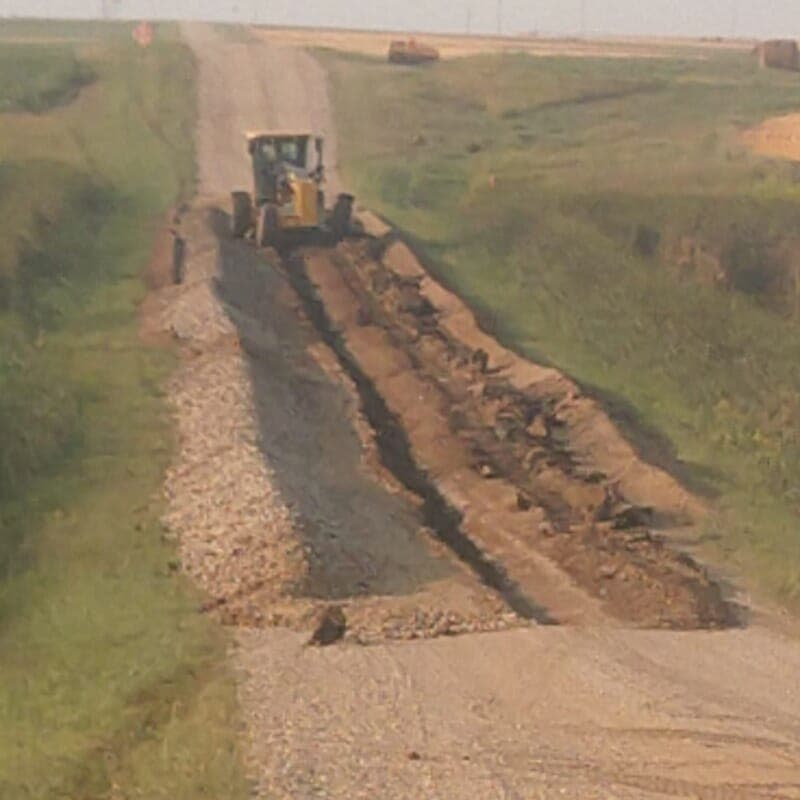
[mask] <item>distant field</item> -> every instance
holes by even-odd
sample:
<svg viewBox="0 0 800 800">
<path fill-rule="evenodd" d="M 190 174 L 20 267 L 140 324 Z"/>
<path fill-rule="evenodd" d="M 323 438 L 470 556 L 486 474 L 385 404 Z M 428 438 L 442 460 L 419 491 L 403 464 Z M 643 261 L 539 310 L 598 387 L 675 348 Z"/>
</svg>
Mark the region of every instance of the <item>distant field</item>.
<svg viewBox="0 0 800 800">
<path fill-rule="evenodd" d="M 0 797 L 12 800 L 153 798 L 167 800 L 245 797 L 236 747 L 236 706 L 232 682 L 223 665 L 226 640 L 197 610 L 200 599 L 175 573 L 175 547 L 162 539 L 160 485 L 171 453 L 170 426 L 160 389 L 172 365 L 171 353 L 142 345 L 136 310 L 144 292 L 141 276 L 149 258 L 153 237 L 170 206 L 193 190 L 194 167 L 190 143 L 194 124 L 193 60 L 187 48 L 166 34 L 145 53 L 131 44 L 129 27 L 35 25 L 2 27 L 46 39 L 76 38 L 76 45 L 0 43 L 0 153 L 0 495 Z M 76 94 L 74 76 L 93 76 L 91 89 Z"/>
<path fill-rule="evenodd" d="M 799 166 L 753 156 L 740 138 L 747 126 L 800 107 L 800 82 L 794 74 L 758 71 L 749 53 L 732 50 L 706 54 L 703 59 L 532 58 L 524 54 L 482 55 L 420 69 L 391 67 L 378 58 L 327 51 L 319 54 L 332 73 L 343 171 L 360 198 L 404 230 L 438 275 L 477 308 L 487 326 L 520 351 L 564 369 L 602 400 L 648 458 L 667 467 L 720 510 L 704 533 L 709 548 L 785 600 L 800 603 L 800 373 Z"/>
<path fill-rule="evenodd" d="M 448 35 L 421 33 L 415 36 L 419 41 L 437 48 L 444 59 L 460 58 L 493 53 L 525 53 L 529 55 L 552 56 L 623 58 L 667 58 L 681 55 L 685 58 L 704 58 L 720 52 L 735 51 L 750 51 L 755 43 L 748 40 L 721 40 L 665 38 L 632 38 L 610 39 L 586 38 L 554 38 L 531 36 Z M 393 39 L 406 39 L 414 35 L 406 32 L 270 27 L 257 27 L 252 29 L 253 35 L 277 43 L 294 46 L 327 48 L 336 51 L 380 57 L 386 57 L 389 44 Z"/>
</svg>

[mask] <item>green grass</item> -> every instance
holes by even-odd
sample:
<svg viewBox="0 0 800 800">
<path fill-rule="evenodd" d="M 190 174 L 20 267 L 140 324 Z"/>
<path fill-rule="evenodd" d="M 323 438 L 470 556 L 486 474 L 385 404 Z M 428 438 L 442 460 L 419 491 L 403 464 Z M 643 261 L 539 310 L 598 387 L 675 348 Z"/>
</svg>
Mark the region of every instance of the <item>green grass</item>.
<svg viewBox="0 0 800 800">
<path fill-rule="evenodd" d="M 137 306 L 144 294 L 141 277 L 158 224 L 171 204 L 191 191 L 194 175 L 191 141 L 194 114 L 193 61 L 187 48 L 166 36 L 144 53 L 117 34 L 96 33 L 68 51 L 97 77 L 90 90 L 47 114 L 5 114 L 0 133 L 0 349 L 0 651 L 0 798 L 63 798 L 234 799 L 246 797 L 237 744 L 238 721 L 233 681 L 225 666 L 226 636 L 197 610 L 202 598 L 170 567 L 176 556 L 160 525 L 160 484 L 172 450 L 171 426 L 161 389 L 174 363 L 171 352 L 144 346 L 138 333 Z"/>
<path fill-rule="evenodd" d="M 51 20 L 36 18 L 0 18 L 0 40 L 14 41 L 28 43 L 43 42 L 48 43 L 71 42 L 76 43 L 121 41 L 130 42 L 132 27 L 130 23 L 115 21 L 85 20 Z M 159 31 L 167 30 L 171 36 L 175 35 L 175 26 L 171 24 L 160 24 Z"/>
<path fill-rule="evenodd" d="M 738 134 L 745 126 L 800 106 L 800 81 L 791 73 L 759 72 L 745 55 L 720 55 L 704 61 L 583 59 L 488 56 L 442 63 L 423 70 L 397 69 L 376 60 L 321 52 L 333 78 L 343 170 L 359 197 L 404 230 L 441 279 L 468 300 L 498 336 L 521 352 L 560 367 L 601 398 L 643 453 L 713 500 L 718 512 L 705 534 L 714 553 L 787 602 L 800 604 L 800 338 L 795 233 L 800 223 L 800 174 L 794 165 L 757 159 L 744 150 Z M 700 269 L 679 268 L 675 249 L 687 238 L 715 255 L 727 278 L 721 289 Z"/>
</svg>

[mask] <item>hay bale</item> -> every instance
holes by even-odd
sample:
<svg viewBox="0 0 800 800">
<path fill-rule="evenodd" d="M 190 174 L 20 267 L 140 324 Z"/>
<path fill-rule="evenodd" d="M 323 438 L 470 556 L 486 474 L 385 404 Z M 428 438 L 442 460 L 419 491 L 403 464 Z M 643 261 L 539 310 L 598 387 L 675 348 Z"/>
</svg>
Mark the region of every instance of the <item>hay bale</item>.
<svg viewBox="0 0 800 800">
<path fill-rule="evenodd" d="M 390 63 L 410 65 L 415 65 L 438 61 L 440 57 L 438 49 L 419 43 L 413 39 L 406 41 L 402 40 L 396 40 L 391 42 L 389 48 L 388 59 Z"/>
<path fill-rule="evenodd" d="M 769 40 L 761 43 L 758 47 L 759 62 L 761 67 L 797 71 L 800 67 L 800 53 L 798 49 L 798 43 L 794 40 Z"/>
</svg>

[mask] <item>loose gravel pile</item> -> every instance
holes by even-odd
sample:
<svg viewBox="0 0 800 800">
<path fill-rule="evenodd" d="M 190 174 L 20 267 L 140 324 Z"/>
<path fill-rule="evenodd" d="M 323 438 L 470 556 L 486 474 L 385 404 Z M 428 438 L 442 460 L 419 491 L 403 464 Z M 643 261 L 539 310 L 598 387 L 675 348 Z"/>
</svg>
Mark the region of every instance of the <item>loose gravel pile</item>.
<svg viewBox="0 0 800 800">
<path fill-rule="evenodd" d="M 208 610 L 216 610 L 226 622 L 255 625 L 275 623 L 264 615 L 265 599 L 275 600 L 277 613 L 281 600 L 295 595 L 307 576 L 307 561 L 300 538 L 296 535 L 293 516 L 276 487 L 274 475 L 258 446 L 258 432 L 245 354 L 240 349 L 236 330 L 212 286 L 216 271 L 216 247 L 201 248 L 187 260 L 184 284 L 170 289 L 162 311 L 162 328 L 171 331 L 184 347 L 185 358 L 167 387 L 180 438 L 176 458 L 167 474 L 164 489 L 169 502 L 163 523 L 179 542 L 182 567 L 209 595 Z"/>
</svg>

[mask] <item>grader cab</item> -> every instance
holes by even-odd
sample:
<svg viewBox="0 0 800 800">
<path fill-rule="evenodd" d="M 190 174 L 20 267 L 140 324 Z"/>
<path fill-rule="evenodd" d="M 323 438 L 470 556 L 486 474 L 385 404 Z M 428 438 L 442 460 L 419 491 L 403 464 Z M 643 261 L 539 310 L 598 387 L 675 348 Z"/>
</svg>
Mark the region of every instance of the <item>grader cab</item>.
<svg viewBox="0 0 800 800">
<path fill-rule="evenodd" d="M 327 210 L 323 185 L 325 179 L 323 157 L 324 139 L 307 132 L 289 132 L 263 131 L 246 134 L 247 146 L 252 163 L 253 179 L 253 192 L 233 191 L 232 234 L 239 239 L 253 234 L 258 246 L 275 246 L 289 238 L 293 234 L 301 239 L 315 233 L 324 233 L 338 241 L 345 237 L 351 228 L 353 196 L 345 194 L 339 195 L 332 209 Z"/>
</svg>

